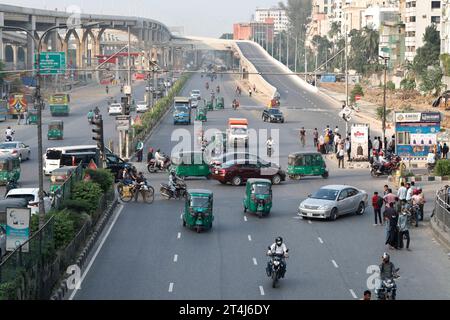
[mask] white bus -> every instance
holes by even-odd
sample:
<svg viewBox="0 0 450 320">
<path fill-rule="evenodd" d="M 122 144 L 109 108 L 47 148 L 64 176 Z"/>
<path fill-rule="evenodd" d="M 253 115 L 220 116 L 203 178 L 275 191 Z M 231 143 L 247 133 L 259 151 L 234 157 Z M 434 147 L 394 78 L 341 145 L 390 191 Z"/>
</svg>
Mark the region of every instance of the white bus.
<svg viewBox="0 0 450 320">
<path fill-rule="evenodd" d="M 61 167 L 61 154 L 71 153 L 94 152 L 96 152 L 98 148 L 97 145 L 79 145 L 77 146 L 55 147 L 47 148 L 46 152 L 43 156 L 43 167 L 45 175 L 51 175 L 52 171 Z M 105 148 L 105 153 L 113 153 L 109 149 Z"/>
</svg>

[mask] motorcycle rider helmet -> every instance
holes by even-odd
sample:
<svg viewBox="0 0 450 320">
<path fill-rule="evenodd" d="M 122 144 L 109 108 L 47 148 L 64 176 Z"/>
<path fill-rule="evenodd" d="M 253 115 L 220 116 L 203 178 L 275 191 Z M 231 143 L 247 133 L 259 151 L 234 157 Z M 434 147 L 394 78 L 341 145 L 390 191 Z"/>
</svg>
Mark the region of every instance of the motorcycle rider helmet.
<svg viewBox="0 0 450 320">
<path fill-rule="evenodd" d="M 277 246 L 281 246 L 283 242 L 283 238 L 279 236 L 279 238 L 278 236 L 275 240 L 276 245 L 277 243 Z"/>
<path fill-rule="evenodd" d="M 388 263 L 390 259 L 390 255 L 386 252 L 384 252 L 382 256 L 383 262 Z"/>
</svg>

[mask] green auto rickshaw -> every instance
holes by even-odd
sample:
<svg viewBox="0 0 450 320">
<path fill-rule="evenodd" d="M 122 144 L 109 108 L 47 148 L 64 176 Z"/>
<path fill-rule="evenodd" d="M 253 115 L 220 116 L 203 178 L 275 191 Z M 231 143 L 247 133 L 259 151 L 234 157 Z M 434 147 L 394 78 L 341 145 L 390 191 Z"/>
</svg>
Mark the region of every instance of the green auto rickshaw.
<svg viewBox="0 0 450 320">
<path fill-rule="evenodd" d="M 54 170 L 53 169 L 50 180 L 51 181 L 50 186 L 50 193 L 54 193 L 70 178 L 77 168 L 77 166 L 65 166 Z"/>
<path fill-rule="evenodd" d="M 288 176 L 292 179 L 297 180 L 305 176 L 321 176 L 325 179 L 329 177 L 329 173 L 326 167 L 326 164 L 323 158 L 321 153 L 317 152 L 298 152 L 289 155 L 288 160 L 288 167 L 287 172 Z"/>
<path fill-rule="evenodd" d="M 196 121 L 201 121 L 203 122 L 207 121 L 207 108 L 203 107 L 197 107 L 196 110 Z"/>
<path fill-rule="evenodd" d="M 177 156 L 173 157 L 172 161 L 171 170 L 175 170 L 177 176 L 184 178 L 187 177 L 205 177 L 210 180 L 211 174 L 210 169 L 208 164 L 202 152 L 198 151 L 189 151 L 187 152 L 182 152 Z"/>
<path fill-rule="evenodd" d="M 222 97 L 217 97 L 216 99 L 216 103 L 215 108 L 216 110 L 220 109 L 224 109 L 224 98 Z"/>
<path fill-rule="evenodd" d="M 212 223 L 214 219 L 213 212 L 213 193 L 209 190 L 195 189 L 187 190 L 187 194 L 183 216 L 183 226 L 195 229 L 198 234 L 201 230 L 212 229 Z"/>
<path fill-rule="evenodd" d="M 260 218 L 265 215 L 269 214 L 272 207 L 272 184 L 270 180 L 266 179 L 252 179 L 247 179 L 245 197 L 243 202 L 244 208 L 244 212 L 248 211 L 259 215 Z"/>
<path fill-rule="evenodd" d="M 210 101 L 206 101 L 205 105 L 206 105 L 207 110 L 210 111 L 214 110 L 214 101 L 212 100 L 208 100 Z"/>
<path fill-rule="evenodd" d="M 62 120 L 55 120 L 51 121 L 48 127 L 48 140 L 62 140 L 63 138 L 64 125 Z"/>
<path fill-rule="evenodd" d="M 29 110 L 28 113 L 29 114 L 28 119 L 28 123 L 31 124 L 37 124 L 38 122 L 38 118 L 37 111 L 35 110 Z"/>
<path fill-rule="evenodd" d="M 9 181 L 18 181 L 20 177 L 21 173 L 21 169 L 20 162 L 19 158 L 18 158 L 11 156 L 4 155 L 0 156 L 0 184 L 5 185 Z"/>
</svg>

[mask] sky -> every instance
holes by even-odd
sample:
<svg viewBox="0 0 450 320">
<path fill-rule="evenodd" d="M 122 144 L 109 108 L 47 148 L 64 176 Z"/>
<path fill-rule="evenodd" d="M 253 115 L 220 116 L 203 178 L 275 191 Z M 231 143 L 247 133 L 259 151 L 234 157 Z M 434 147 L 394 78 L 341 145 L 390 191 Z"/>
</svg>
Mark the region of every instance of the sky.
<svg viewBox="0 0 450 320">
<path fill-rule="evenodd" d="M 278 5 L 278 0 L 38 0 L 0 0 L 0 3 L 33 8 L 53 10 L 57 7 L 59 11 L 66 11 L 66 9 L 75 6 L 81 9 L 81 13 L 90 13 L 135 16 L 149 18 L 160 21 L 169 27 L 176 26 L 184 26 L 184 35 L 211 37 L 218 38 L 224 33 L 233 33 L 233 23 L 250 21 L 252 15 L 256 7 L 269 7 Z"/>
</svg>

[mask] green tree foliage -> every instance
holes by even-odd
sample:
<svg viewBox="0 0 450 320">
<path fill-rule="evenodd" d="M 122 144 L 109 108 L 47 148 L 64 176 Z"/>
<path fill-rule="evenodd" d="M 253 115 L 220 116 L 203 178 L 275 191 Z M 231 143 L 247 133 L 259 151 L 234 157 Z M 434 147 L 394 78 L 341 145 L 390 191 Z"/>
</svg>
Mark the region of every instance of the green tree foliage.
<svg viewBox="0 0 450 320">
<path fill-rule="evenodd" d="M 449 176 L 450 174 L 450 160 L 441 160 L 437 161 L 435 169 L 435 174 L 438 176 Z"/>
<path fill-rule="evenodd" d="M 378 62 L 379 38 L 379 32 L 369 27 L 366 27 L 361 30 L 352 29 L 349 34 L 351 39 L 350 44 L 351 50 L 349 56 L 349 67 L 361 74 L 364 74 L 381 71 L 381 68 Z"/>
<path fill-rule="evenodd" d="M 422 76 L 426 73 L 429 66 L 439 66 L 440 46 L 440 34 L 435 25 L 427 26 L 423 39 L 424 45 L 416 50 L 416 55 L 413 62 L 413 66 L 417 75 Z"/>
<path fill-rule="evenodd" d="M 357 95 L 364 96 L 364 94 L 362 86 L 360 84 L 356 84 L 354 88 L 352 90 L 350 94 L 350 102 L 353 103 L 355 102 L 355 96 Z"/>
<path fill-rule="evenodd" d="M 317 35 L 313 37 L 313 41 L 319 45 L 317 45 L 313 44 L 316 46 L 314 54 L 317 53 L 318 55 L 318 67 L 323 63 L 327 60 L 326 59 L 331 57 L 331 53 L 332 51 L 333 45 L 331 41 L 329 41 L 327 37 L 321 37 Z"/>
<path fill-rule="evenodd" d="M 376 111 L 377 117 L 378 120 L 382 120 L 383 119 L 384 109 L 382 106 L 381 107 L 377 107 Z M 386 117 L 387 119 L 392 112 L 392 109 L 386 109 Z"/>
<path fill-rule="evenodd" d="M 101 189 L 100 185 L 92 181 L 80 181 L 74 185 L 72 192 L 71 199 L 77 201 L 77 200 L 89 202 L 91 206 L 88 213 L 90 214 L 94 213 L 97 209 L 99 204 L 99 200 L 102 194 L 103 194 L 103 190 Z"/>
<path fill-rule="evenodd" d="M 414 79 L 404 78 L 400 83 L 400 87 L 405 90 L 414 90 L 416 87 L 416 83 Z"/>
<path fill-rule="evenodd" d="M 85 174 L 88 174 L 91 178 L 93 182 L 95 182 L 100 185 L 104 193 L 110 191 L 112 186 L 114 182 L 114 177 L 110 170 L 108 169 L 98 169 L 96 170 L 89 169 L 85 170 Z"/>
<path fill-rule="evenodd" d="M 287 0 L 287 3 L 281 2 L 279 3 L 279 7 L 286 10 L 287 15 L 292 34 L 297 35 L 304 34 L 305 30 L 305 26 L 309 17 L 311 16 L 312 6 L 312 0 Z"/>
<path fill-rule="evenodd" d="M 450 55 L 447 53 L 443 53 L 445 54 L 441 54 L 440 59 L 442 62 L 444 69 L 444 75 L 446 76 L 450 76 Z"/>
<path fill-rule="evenodd" d="M 329 31 L 328 35 L 330 39 L 338 38 L 341 34 L 341 23 L 339 22 L 333 21 L 330 27 L 330 31 Z"/>
<path fill-rule="evenodd" d="M 442 79 L 443 75 L 442 71 L 440 67 L 429 67 L 427 70 L 422 73 L 421 80 L 419 87 L 420 90 L 428 94 L 434 94 L 432 95 L 437 96 L 441 93 L 443 86 Z"/>
<path fill-rule="evenodd" d="M 395 85 L 392 81 L 388 81 L 386 84 L 386 86 L 387 90 L 392 91 L 396 90 L 395 89 Z"/>
</svg>

